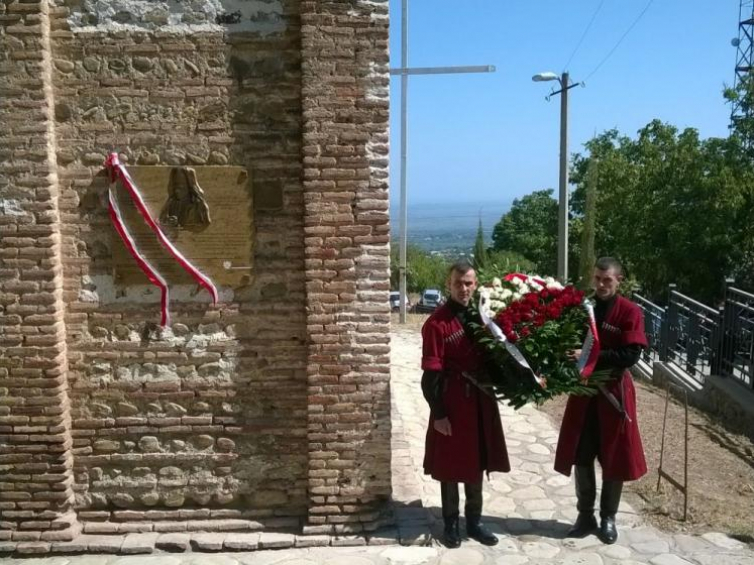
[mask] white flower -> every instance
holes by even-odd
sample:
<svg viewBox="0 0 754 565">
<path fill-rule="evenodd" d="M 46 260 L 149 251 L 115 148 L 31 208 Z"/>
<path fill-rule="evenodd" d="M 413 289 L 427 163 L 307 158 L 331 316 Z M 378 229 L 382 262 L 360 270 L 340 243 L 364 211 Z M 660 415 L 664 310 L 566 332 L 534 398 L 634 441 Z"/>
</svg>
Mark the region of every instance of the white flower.
<svg viewBox="0 0 754 565">
<path fill-rule="evenodd" d="M 509 289 L 508 290 L 507 288 L 502 290 L 500 298 L 501 297 L 504 301 L 512 296 L 513 296 L 513 292 Z"/>
<path fill-rule="evenodd" d="M 519 292 L 515 292 L 512 296 L 512 301 L 517 301 L 521 299 L 523 294 Z"/>
<path fill-rule="evenodd" d="M 492 286 L 495 288 L 500 288 L 502 285 L 501 279 L 496 277 L 495 277 L 492 282 Z"/>
</svg>

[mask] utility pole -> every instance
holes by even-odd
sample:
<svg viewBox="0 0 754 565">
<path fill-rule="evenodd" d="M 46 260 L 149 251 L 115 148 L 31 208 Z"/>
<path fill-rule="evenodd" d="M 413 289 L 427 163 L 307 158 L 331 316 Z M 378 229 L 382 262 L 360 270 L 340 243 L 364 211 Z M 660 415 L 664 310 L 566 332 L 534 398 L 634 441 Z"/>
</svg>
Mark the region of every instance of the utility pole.
<svg viewBox="0 0 754 565">
<path fill-rule="evenodd" d="M 568 72 L 563 72 L 560 80 L 561 88 L 560 145 L 559 203 L 558 216 L 558 245 L 557 268 L 558 278 L 565 284 L 568 279 L 568 219 L 569 204 L 568 181 L 568 91 L 569 77 Z"/>
<path fill-rule="evenodd" d="M 557 262 L 557 277 L 561 282 L 566 283 L 568 278 L 568 229 L 569 219 L 568 215 L 569 205 L 568 180 L 568 91 L 581 83 L 569 84 L 569 72 L 564 72 L 559 76 L 552 72 L 537 73 L 531 78 L 535 82 L 558 81 L 561 88 L 549 94 L 546 98 L 549 102 L 551 97 L 557 94 L 561 94 L 559 177 L 558 239 Z"/>
<path fill-rule="evenodd" d="M 407 208 L 407 189 L 406 185 L 407 171 L 407 121 L 408 79 L 409 75 L 448 74 L 495 72 L 494 66 L 419 67 L 415 68 L 408 68 L 408 0 L 402 0 L 401 31 L 401 67 L 390 69 L 390 75 L 401 75 L 401 148 L 400 159 L 401 163 L 400 186 L 400 238 L 399 271 L 400 313 L 399 320 L 401 324 L 406 323 L 406 308 L 407 286 L 406 276 L 407 266 L 407 231 L 408 227 Z"/>
</svg>

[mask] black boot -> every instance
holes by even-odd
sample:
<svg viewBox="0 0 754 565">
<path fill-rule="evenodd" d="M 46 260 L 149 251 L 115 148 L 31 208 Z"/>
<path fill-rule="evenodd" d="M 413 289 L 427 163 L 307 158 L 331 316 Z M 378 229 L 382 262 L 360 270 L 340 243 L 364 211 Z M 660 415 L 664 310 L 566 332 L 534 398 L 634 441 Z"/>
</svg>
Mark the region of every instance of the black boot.
<svg viewBox="0 0 754 565">
<path fill-rule="evenodd" d="M 465 506 L 466 528 L 468 537 L 475 540 L 484 545 L 489 546 L 495 546 L 498 542 L 498 538 L 488 529 L 481 522 L 482 507 L 483 503 L 482 482 L 478 483 L 468 483 L 464 484 L 466 500 Z"/>
<path fill-rule="evenodd" d="M 461 541 L 458 515 L 454 518 L 445 518 L 445 524 L 443 538 L 443 542 L 446 547 L 451 549 L 460 547 Z"/>
<path fill-rule="evenodd" d="M 622 481 L 603 481 L 600 505 L 600 514 L 601 520 L 599 532 L 599 537 L 602 542 L 606 544 L 612 544 L 616 542 L 618 535 L 615 520 L 620 502 L 622 491 Z"/>
<path fill-rule="evenodd" d="M 458 483 L 452 482 L 441 482 L 441 491 L 442 513 L 444 521 L 444 526 L 443 543 L 449 548 L 456 548 L 461 545 L 461 541 L 459 525 L 459 494 Z"/>
<path fill-rule="evenodd" d="M 493 546 L 498 544 L 498 539 L 489 529 L 484 526 L 478 518 L 467 518 L 467 535 L 471 538 L 486 546 Z"/>
<path fill-rule="evenodd" d="M 578 517 L 572 528 L 566 533 L 567 537 L 580 538 L 584 537 L 597 529 L 597 522 L 594 515 L 594 507 L 596 496 L 596 483 L 594 465 L 587 466 L 575 466 L 574 470 L 577 501 Z"/>
</svg>

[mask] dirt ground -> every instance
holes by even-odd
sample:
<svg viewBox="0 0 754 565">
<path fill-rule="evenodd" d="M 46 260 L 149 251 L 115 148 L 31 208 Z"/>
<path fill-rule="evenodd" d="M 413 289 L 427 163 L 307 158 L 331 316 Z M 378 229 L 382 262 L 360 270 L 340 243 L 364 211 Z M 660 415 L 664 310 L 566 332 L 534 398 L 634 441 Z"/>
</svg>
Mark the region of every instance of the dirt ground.
<svg viewBox="0 0 754 565">
<path fill-rule="evenodd" d="M 683 521 L 683 494 L 663 479 L 659 494 L 657 490 L 658 471 L 666 396 L 665 390 L 656 387 L 645 381 L 637 381 L 638 416 L 649 472 L 641 480 L 626 484 L 625 491 L 629 501 L 654 525 L 666 531 L 678 531 L 691 533 L 722 532 L 754 545 L 754 443 L 745 437 L 731 433 L 703 412 L 689 406 L 688 519 Z M 664 470 L 682 484 L 684 475 L 684 412 L 682 404 L 671 398 L 668 414 L 663 465 Z M 550 417 L 555 427 L 559 426 L 567 399 L 560 398 L 544 404 L 540 409 Z M 405 330 L 418 331 L 428 316 L 409 314 Z M 394 328 L 402 328 L 398 324 L 398 315 L 393 315 Z"/>
<path fill-rule="evenodd" d="M 683 521 L 683 494 L 663 479 L 659 494 L 657 486 L 666 392 L 644 381 L 637 381 L 638 419 L 649 470 L 646 476 L 625 486 L 629 502 L 653 524 L 666 531 L 701 533 L 712 531 L 723 532 L 750 544 L 754 544 L 754 444 L 746 437 L 730 433 L 706 414 L 689 406 L 688 519 Z M 663 470 L 683 485 L 684 474 L 684 406 L 671 397 L 667 421 Z M 561 421 L 566 399 L 558 398 L 540 407 L 558 427 Z"/>
</svg>

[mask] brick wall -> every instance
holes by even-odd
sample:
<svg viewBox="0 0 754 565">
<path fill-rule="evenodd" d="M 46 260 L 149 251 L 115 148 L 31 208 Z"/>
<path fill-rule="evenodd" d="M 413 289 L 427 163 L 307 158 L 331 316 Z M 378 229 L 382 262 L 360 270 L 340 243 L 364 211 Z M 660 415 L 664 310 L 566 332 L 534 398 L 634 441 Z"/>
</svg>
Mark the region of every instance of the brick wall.
<svg viewBox="0 0 754 565">
<path fill-rule="evenodd" d="M 0 191 L 2 242 L 0 391 L 2 536 L 61 529 L 75 512 L 86 533 L 217 529 L 298 528 L 304 522 L 316 531 L 357 530 L 379 526 L 389 491 L 387 136 L 387 2 L 246 2 L 196 3 L 184 9 L 168 3 L 133 0 L 128 11 L 114 12 L 107 2 L 0 2 L 5 33 L 0 41 L 0 89 L 5 89 L 0 104 Z M 150 288 L 119 288 L 112 277 L 112 248 L 120 244 L 110 225 L 103 199 L 108 184 L 101 165 L 110 150 L 118 150 L 126 165 L 233 165 L 248 168 L 252 179 L 254 246 L 251 274 L 243 287 L 221 289 L 222 301 L 216 308 L 189 287 L 172 289 L 173 328 L 159 329 L 158 298 Z M 24 461 L 47 457 L 50 501 L 54 500 L 56 524 L 21 522 L 38 516 L 5 513 L 43 507 L 38 476 L 21 474 L 18 444 L 58 446 L 61 454 L 29 455 Z M 34 413 L 54 415 L 43 434 Z M 31 407 L 34 398 L 51 406 Z"/>
<path fill-rule="evenodd" d="M 358 532 L 379 523 L 381 509 L 390 493 L 389 342 L 389 250 L 387 162 L 388 140 L 388 32 L 387 1 L 339 2 L 302 1 L 302 31 L 304 120 L 303 131 L 306 266 L 309 346 L 309 483 L 310 511 L 308 532 Z"/>
<path fill-rule="evenodd" d="M 72 464 L 63 295 L 60 196 L 56 174 L 50 46 L 47 6 L 46 2 L 1 2 L 0 7 L 0 148 L 0 347 L 0 534 L 0 539 L 29 542 L 40 540 L 69 539 L 77 533 L 75 516 L 72 512 Z"/>
</svg>

